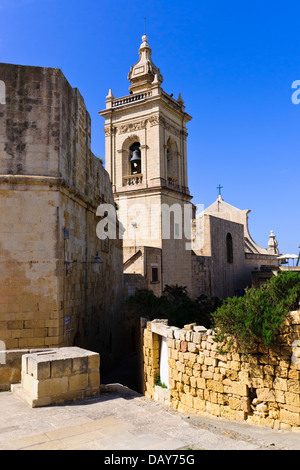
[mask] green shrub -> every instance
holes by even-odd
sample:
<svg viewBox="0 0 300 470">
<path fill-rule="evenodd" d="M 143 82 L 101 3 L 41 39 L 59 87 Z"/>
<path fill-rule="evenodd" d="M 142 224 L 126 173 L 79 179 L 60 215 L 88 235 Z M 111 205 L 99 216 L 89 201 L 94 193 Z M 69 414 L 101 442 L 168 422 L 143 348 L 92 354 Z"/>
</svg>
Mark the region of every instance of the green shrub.
<svg viewBox="0 0 300 470">
<path fill-rule="evenodd" d="M 192 299 L 189 295 L 184 286 L 172 286 L 166 285 L 162 296 L 156 297 L 152 291 L 144 290 L 140 290 L 126 301 L 124 307 L 128 317 L 132 319 L 136 317 L 144 317 L 150 321 L 154 319 L 167 319 L 170 326 L 176 326 L 181 328 L 186 324 L 197 322 L 196 323 L 207 328 L 211 328 L 212 324 L 212 319 L 211 314 L 221 303 L 219 299 L 215 297 L 211 297 L 203 295 L 196 299 Z"/>
<path fill-rule="evenodd" d="M 258 289 L 246 289 L 244 297 L 235 297 L 226 299 L 221 306 L 212 314 L 213 320 L 213 328 L 215 331 L 215 340 L 219 343 L 219 350 L 229 351 L 234 341 L 240 346 L 242 351 L 246 351 L 252 348 L 256 340 L 260 340 L 267 346 L 271 346 L 277 343 L 278 334 L 282 326 L 290 311 L 299 308 L 300 292 L 300 275 L 296 272 L 283 272 L 276 276 L 272 277 L 269 282 L 263 285 Z"/>
</svg>

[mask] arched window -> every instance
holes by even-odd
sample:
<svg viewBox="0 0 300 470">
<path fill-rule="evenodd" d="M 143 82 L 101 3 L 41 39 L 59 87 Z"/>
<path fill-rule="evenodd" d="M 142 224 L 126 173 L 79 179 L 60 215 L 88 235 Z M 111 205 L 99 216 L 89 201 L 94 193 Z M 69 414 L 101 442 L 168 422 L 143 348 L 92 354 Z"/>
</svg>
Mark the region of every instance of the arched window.
<svg viewBox="0 0 300 470">
<path fill-rule="evenodd" d="M 121 151 L 122 155 L 122 186 L 128 186 L 142 184 L 143 179 L 142 170 L 143 170 L 142 165 L 141 144 L 138 135 L 133 135 L 124 140 Z"/>
<path fill-rule="evenodd" d="M 226 237 L 227 256 L 227 262 L 229 263 L 233 263 L 233 244 L 232 237 L 230 233 L 228 233 Z"/>
<path fill-rule="evenodd" d="M 176 143 L 173 139 L 169 138 L 167 144 L 166 152 L 167 162 L 167 175 L 169 182 L 169 183 L 178 184 L 179 171 L 178 152 L 177 144 Z"/>
</svg>

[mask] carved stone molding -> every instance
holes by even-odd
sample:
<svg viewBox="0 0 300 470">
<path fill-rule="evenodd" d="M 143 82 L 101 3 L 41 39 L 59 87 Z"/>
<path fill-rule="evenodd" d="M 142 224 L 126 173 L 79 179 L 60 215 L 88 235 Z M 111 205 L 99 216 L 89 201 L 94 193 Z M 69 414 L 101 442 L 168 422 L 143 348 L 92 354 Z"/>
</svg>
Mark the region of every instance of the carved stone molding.
<svg viewBox="0 0 300 470">
<path fill-rule="evenodd" d="M 160 117 L 157 115 L 153 116 L 150 116 L 149 119 L 148 119 L 151 126 L 152 127 L 156 125 L 160 124 L 161 120 L 160 122 Z"/>
<path fill-rule="evenodd" d="M 183 131 L 182 129 L 181 134 L 185 140 L 186 140 L 188 136 L 188 132 L 184 130 Z"/>
<path fill-rule="evenodd" d="M 103 129 L 106 137 L 109 136 L 107 137 L 114 135 L 116 132 L 116 128 L 114 127 L 106 127 Z"/>
<path fill-rule="evenodd" d="M 158 125 L 160 125 L 166 130 L 170 133 L 177 137 L 183 136 L 185 140 L 189 134 L 184 130 L 180 130 L 176 125 L 170 123 L 165 117 L 157 115 L 153 115 L 146 119 L 132 123 L 124 124 L 120 125 L 117 127 L 105 127 L 104 130 L 105 136 L 110 136 L 114 135 L 118 132 L 120 134 L 124 134 L 134 132 L 146 128 L 148 121 L 151 127 Z"/>
<path fill-rule="evenodd" d="M 145 129 L 147 124 L 147 119 L 143 119 L 143 120 L 137 122 L 120 125 L 118 128 L 119 133 L 122 134 L 128 133 L 140 130 Z"/>
<path fill-rule="evenodd" d="M 167 119 L 162 116 L 156 115 L 149 117 L 149 122 L 151 126 L 160 125 L 166 130 L 174 135 L 178 137 L 180 137 L 182 131 L 178 129 L 175 125 L 171 124 Z"/>
</svg>

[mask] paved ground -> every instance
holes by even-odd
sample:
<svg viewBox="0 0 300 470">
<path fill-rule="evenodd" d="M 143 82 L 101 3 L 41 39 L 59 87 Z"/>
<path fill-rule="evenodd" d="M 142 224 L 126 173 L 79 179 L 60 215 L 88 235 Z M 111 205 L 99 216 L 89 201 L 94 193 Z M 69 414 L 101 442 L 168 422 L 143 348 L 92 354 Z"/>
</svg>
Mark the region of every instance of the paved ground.
<svg viewBox="0 0 300 470">
<path fill-rule="evenodd" d="M 217 450 L 275 450 L 279 449 L 300 450 L 300 433 L 284 431 L 275 431 L 268 428 L 229 422 L 225 420 L 186 415 L 177 412 L 142 396 L 123 386 L 107 387 L 110 391 L 103 392 L 97 397 L 69 404 L 32 409 L 9 392 L 0 392 L 0 450 L 115 450 L 123 451 L 134 450 L 178 450 L 190 448 L 194 449 Z"/>
</svg>

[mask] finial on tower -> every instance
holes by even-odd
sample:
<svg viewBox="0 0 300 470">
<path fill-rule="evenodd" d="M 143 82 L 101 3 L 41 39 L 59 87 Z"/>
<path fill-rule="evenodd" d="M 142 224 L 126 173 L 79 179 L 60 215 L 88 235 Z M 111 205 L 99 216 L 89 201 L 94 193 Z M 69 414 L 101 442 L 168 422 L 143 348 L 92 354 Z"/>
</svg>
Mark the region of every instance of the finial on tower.
<svg viewBox="0 0 300 470">
<path fill-rule="evenodd" d="M 151 57 L 151 49 L 148 43 L 148 38 L 145 33 L 142 37 L 142 43 L 139 49 L 139 61 L 133 66 L 132 66 L 128 75 L 128 78 L 131 84 L 129 90 L 134 93 L 140 92 L 148 89 L 153 86 L 153 82 L 155 79 L 154 85 L 158 85 L 160 86 L 163 81 L 163 78 L 161 74 L 159 69 L 154 64 Z M 145 32 L 146 34 L 146 28 L 144 25 Z M 154 76 L 157 75 L 157 78 Z"/>
<path fill-rule="evenodd" d="M 271 230 L 271 232 L 269 236 L 268 249 L 268 253 L 271 254 L 278 255 L 279 253 L 278 247 L 278 243 L 276 239 L 276 235 L 275 235 L 273 230 Z"/>
<path fill-rule="evenodd" d="M 142 48 L 142 46 L 147 44 L 148 46 L 148 38 L 146 34 L 146 17 L 144 17 L 144 35 L 142 36 L 142 40 L 143 42 L 141 46 Z"/>
</svg>

